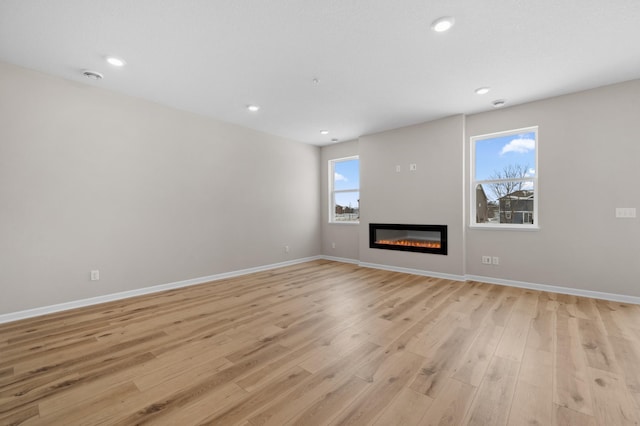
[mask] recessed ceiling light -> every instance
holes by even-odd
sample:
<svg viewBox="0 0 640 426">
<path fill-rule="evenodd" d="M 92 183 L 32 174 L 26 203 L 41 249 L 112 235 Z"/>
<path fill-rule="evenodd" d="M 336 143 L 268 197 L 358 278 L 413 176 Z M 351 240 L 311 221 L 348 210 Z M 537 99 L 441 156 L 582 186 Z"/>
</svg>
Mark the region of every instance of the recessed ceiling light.
<svg viewBox="0 0 640 426">
<path fill-rule="evenodd" d="M 256 105 L 249 105 L 248 104 L 247 109 L 252 112 L 257 112 L 260 108 L 260 106 Z"/>
<path fill-rule="evenodd" d="M 88 78 L 94 80 L 99 80 L 103 78 L 103 74 L 102 74 L 98 72 L 89 70 L 85 70 L 84 72 L 83 70 L 83 75 Z"/>
<path fill-rule="evenodd" d="M 490 88 L 488 87 L 480 87 L 475 90 L 475 93 L 479 95 L 483 95 L 489 92 L 490 90 Z"/>
<path fill-rule="evenodd" d="M 492 102 L 493 107 L 498 108 L 502 107 L 506 104 L 506 100 L 500 99 L 501 100 L 496 100 Z"/>
<path fill-rule="evenodd" d="M 119 58 L 111 56 L 110 56 L 106 58 L 106 61 L 110 64 L 117 67 L 121 67 L 125 65 L 126 63 L 125 61 Z"/>
<path fill-rule="evenodd" d="M 320 81 L 318 78 L 313 78 L 312 81 L 312 83 L 317 85 L 318 83 L 319 85 Z"/>
<path fill-rule="evenodd" d="M 431 27 L 434 31 L 439 32 L 444 32 L 448 30 L 454 25 L 455 21 L 453 17 L 446 16 L 436 19 L 431 25 Z"/>
<path fill-rule="evenodd" d="M 336 143 L 340 140 L 336 138 L 332 138 L 331 141 L 332 143 Z"/>
<path fill-rule="evenodd" d="M 329 131 L 327 130 L 322 130 L 321 129 L 320 134 L 325 135 L 329 134 Z"/>
</svg>

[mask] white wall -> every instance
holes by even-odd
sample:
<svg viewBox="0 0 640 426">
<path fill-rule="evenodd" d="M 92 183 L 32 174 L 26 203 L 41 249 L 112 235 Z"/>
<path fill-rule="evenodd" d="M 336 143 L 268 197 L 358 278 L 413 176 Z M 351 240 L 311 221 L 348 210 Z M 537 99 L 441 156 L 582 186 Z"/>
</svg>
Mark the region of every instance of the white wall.
<svg viewBox="0 0 640 426">
<path fill-rule="evenodd" d="M 159 105 L 0 63 L 0 314 L 254 267 L 320 254 L 320 149 Z M 101 281 L 89 282 L 89 270 L 100 269 Z M 285 254 L 283 245 L 290 245 L 291 251 Z"/>
<path fill-rule="evenodd" d="M 461 115 L 373 135 L 320 149 L 159 105 L 0 63 L 0 314 L 323 254 L 371 263 L 458 275 L 471 275 L 640 297 L 640 219 L 615 219 L 615 207 L 640 207 L 640 146 L 635 125 L 640 109 L 640 80 L 465 117 Z M 487 230 L 468 229 L 469 136 L 524 127 L 539 125 L 540 231 Z M 368 223 L 372 222 L 449 224 L 449 256 L 368 249 Z M 357 226 L 327 224 L 327 160 L 358 154 L 361 160 L 361 224 Z M 481 255 L 500 256 L 500 266 L 481 265 Z M 88 281 L 91 269 L 101 270 L 101 281 Z M 410 162 L 418 164 L 417 172 L 408 172 Z"/>
<path fill-rule="evenodd" d="M 636 207 L 640 212 L 640 140 L 637 126 L 640 115 L 640 80 L 628 82 L 466 117 L 467 137 L 535 125 L 539 126 L 539 231 L 493 231 L 469 229 L 467 233 L 467 274 L 633 296 L 640 296 L 640 219 L 615 219 L 615 207 Z M 481 255 L 500 256 L 500 266 L 481 265 Z M 469 158 L 468 140 L 465 153 Z"/>
<path fill-rule="evenodd" d="M 358 259 L 362 262 L 505 281 L 539 284 L 627 296 L 640 297 L 640 219 L 615 219 L 615 207 L 635 207 L 640 214 L 640 142 L 636 125 L 640 112 L 640 80 L 628 82 L 474 115 L 453 117 L 428 123 L 361 137 L 358 146 L 361 163 L 361 224 L 358 229 L 359 238 Z M 539 125 L 539 231 L 469 229 L 469 136 Z M 449 224 L 450 253 L 448 257 L 368 249 L 368 226 L 370 222 L 420 223 Z M 499 266 L 481 264 L 481 255 L 499 256 Z M 407 171 L 408 163 L 417 163 L 418 171 L 414 174 Z M 395 164 L 401 165 L 402 173 L 395 173 Z M 328 157 L 323 146 L 323 161 Z M 325 246 L 323 254 L 331 255 Z M 355 247 L 345 249 L 355 253 Z"/>
<path fill-rule="evenodd" d="M 361 166 L 361 217 L 359 233 L 359 254 L 362 262 L 448 274 L 464 275 L 463 216 L 463 181 L 462 172 L 464 116 L 459 115 L 422 124 L 361 137 L 359 143 Z M 441 255 L 376 249 L 369 248 L 368 223 L 436 224 L 448 226 L 448 256 Z M 417 164 L 417 171 L 408 171 L 411 163 Z M 401 166 L 401 172 L 396 172 L 396 165 Z"/>
</svg>

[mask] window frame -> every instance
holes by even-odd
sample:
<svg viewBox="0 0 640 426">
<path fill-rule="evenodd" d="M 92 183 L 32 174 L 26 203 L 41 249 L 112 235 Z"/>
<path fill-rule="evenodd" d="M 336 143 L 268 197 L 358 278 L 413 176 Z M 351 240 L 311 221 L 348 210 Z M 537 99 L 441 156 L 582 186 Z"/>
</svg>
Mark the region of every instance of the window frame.
<svg viewBox="0 0 640 426">
<path fill-rule="evenodd" d="M 360 184 L 357 189 L 334 190 L 335 178 L 335 164 L 341 162 L 356 160 L 358 160 L 358 176 L 360 173 L 359 155 L 352 156 L 337 158 L 328 160 L 328 203 L 329 207 L 328 216 L 328 223 L 333 224 L 349 224 L 358 225 L 360 222 L 359 218 L 360 216 L 360 205 L 358 205 L 358 220 L 340 221 L 335 220 L 335 206 L 336 208 L 335 195 L 338 193 L 360 192 Z"/>
<path fill-rule="evenodd" d="M 470 195 L 469 227 L 476 229 L 505 230 L 536 230 L 540 229 L 539 215 L 539 169 L 538 165 L 539 161 L 539 126 L 531 126 L 522 128 L 485 134 L 472 136 L 470 138 L 470 185 L 469 189 Z M 535 164 L 533 165 L 535 172 L 534 177 L 476 180 L 475 172 L 476 166 L 476 142 L 484 140 L 499 137 L 522 134 L 523 133 L 534 133 L 535 137 Z M 502 182 L 532 182 L 534 190 L 533 205 L 533 224 L 523 223 L 524 224 L 510 223 L 489 223 L 491 222 L 479 223 L 476 222 L 478 201 L 476 198 L 477 186 L 486 184 L 497 183 Z"/>
</svg>

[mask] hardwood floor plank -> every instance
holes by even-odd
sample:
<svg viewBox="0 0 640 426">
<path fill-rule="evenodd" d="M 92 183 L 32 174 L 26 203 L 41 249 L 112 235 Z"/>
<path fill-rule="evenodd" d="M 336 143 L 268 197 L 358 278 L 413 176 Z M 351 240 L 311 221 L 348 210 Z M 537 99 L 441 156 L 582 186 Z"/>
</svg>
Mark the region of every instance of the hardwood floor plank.
<svg viewBox="0 0 640 426">
<path fill-rule="evenodd" d="M 640 412 L 640 342 L 610 335 L 608 339 L 619 363 L 625 383 L 631 395 L 636 402 L 636 407 Z"/>
<path fill-rule="evenodd" d="M 265 405 L 276 402 L 280 399 L 285 398 L 289 393 L 294 391 L 303 380 L 312 374 L 298 367 L 294 367 L 293 369 L 287 372 L 281 377 L 275 379 L 265 387 L 257 390 L 231 407 L 204 420 L 199 424 L 206 425 L 211 425 L 234 424 L 246 419 L 253 413 Z"/>
<path fill-rule="evenodd" d="M 73 400 L 73 412 L 68 410 L 68 400 L 57 400 L 55 404 L 50 402 L 47 404 L 45 409 L 40 408 L 40 415 L 38 420 L 32 423 L 36 425 L 69 424 L 80 423 L 88 416 L 95 412 L 119 403 L 126 399 L 140 394 L 139 389 L 131 382 L 126 382 L 116 386 L 110 387 L 94 393 L 90 393 L 87 391 L 83 398 L 78 398 Z M 38 405 L 42 408 L 42 403 Z"/>
<path fill-rule="evenodd" d="M 477 331 L 459 327 L 450 329 L 451 333 L 444 339 L 433 346 L 429 354 L 422 352 L 425 357 L 426 361 L 422 366 L 419 373 L 410 385 L 410 388 L 417 392 L 422 393 L 432 398 L 436 397 L 442 389 L 447 378 L 455 373 L 455 366 L 458 364 L 477 333 Z"/>
<path fill-rule="evenodd" d="M 564 312 L 558 311 L 556 333 L 556 345 L 554 365 L 554 402 L 559 405 L 589 415 L 593 415 L 591 390 L 589 384 L 589 378 L 585 354 L 579 339 L 577 319 Z"/>
<path fill-rule="evenodd" d="M 552 425 L 553 413 L 553 395 L 549 390 L 553 388 L 553 356 L 551 352 L 528 349 L 525 353 L 522 362 L 508 420 L 508 425 Z"/>
<path fill-rule="evenodd" d="M 364 393 L 368 389 L 373 385 L 356 376 L 352 376 L 331 391 L 326 393 L 318 400 L 298 415 L 286 423 L 285 425 L 306 426 L 328 425 L 341 412 L 348 407 Z"/>
<path fill-rule="evenodd" d="M 579 337 L 586 356 L 587 363 L 590 367 L 615 373 L 621 371 L 607 338 L 606 333 L 601 327 L 599 321 L 578 319 L 578 323 Z"/>
<path fill-rule="evenodd" d="M 496 349 L 495 354 L 497 356 L 519 362 L 521 362 L 532 320 L 535 314 L 537 303 L 537 296 L 525 290 L 515 304 L 507 325 L 504 330 L 501 341 Z"/>
<path fill-rule="evenodd" d="M 538 296 L 538 301 L 535 314 L 531 322 L 526 344 L 527 347 L 548 352 L 552 352 L 555 344 L 556 310 L 556 303 L 551 297 L 549 293 L 541 292 Z"/>
<path fill-rule="evenodd" d="M 403 388 L 397 396 L 387 408 L 382 413 L 375 422 L 373 426 L 402 425 L 410 426 L 418 425 L 433 402 L 433 399 L 421 393 L 412 390 L 408 388 Z"/>
<path fill-rule="evenodd" d="M 469 425 L 503 425 L 507 422 L 509 411 L 514 394 L 520 363 L 509 359 L 494 356 L 490 364 L 486 375 L 476 393 L 476 395 L 470 408 L 465 423 Z"/>
<path fill-rule="evenodd" d="M 371 385 L 330 424 L 338 425 L 364 425 L 372 423 L 391 401 L 416 374 L 424 361 L 424 357 L 407 352 L 398 352 L 387 358 L 383 364 L 373 377 Z"/>
<path fill-rule="evenodd" d="M 462 382 L 478 387 L 483 378 L 497 346 L 503 334 L 504 327 L 486 324 L 478 333 L 476 338 L 462 358 L 456 367 L 456 371 L 452 377 Z"/>
<path fill-rule="evenodd" d="M 459 381 L 454 379 L 448 379 L 444 386 L 442 391 L 433 401 L 431 405 L 418 424 L 422 426 L 443 426 L 447 425 L 451 426 L 463 424 L 463 420 L 471 405 L 477 390 L 477 387 Z"/>
<path fill-rule="evenodd" d="M 10 412 L 4 414 L 0 414 L 0 424 L 5 425 L 18 425 L 23 424 L 32 420 L 37 420 L 39 413 L 38 408 L 36 404 L 32 404 Z"/>
<path fill-rule="evenodd" d="M 635 405 L 630 395 L 622 377 L 614 373 L 593 368 L 589 368 L 590 377 L 592 382 L 592 392 L 594 396 L 594 416 L 598 424 L 607 425 L 636 425 L 640 424 L 640 412 Z"/>
<path fill-rule="evenodd" d="M 593 416 L 589 416 L 579 412 L 577 412 L 568 408 L 554 404 L 554 411 L 553 424 L 557 426 L 597 426 L 596 420 Z"/>
<path fill-rule="evenodd" d="M 350 381 L 354 367 L 370 357 L 375 351 L 380 349 L 378 345 L 369 342 L 365 342 L 335 362 L 303 381 L 294 394 L 281 402 L 261 411 L 248 420 L 254 425 L 282 425 L 299 415 L 307 408 L 317 403 Z"/>
</svg>

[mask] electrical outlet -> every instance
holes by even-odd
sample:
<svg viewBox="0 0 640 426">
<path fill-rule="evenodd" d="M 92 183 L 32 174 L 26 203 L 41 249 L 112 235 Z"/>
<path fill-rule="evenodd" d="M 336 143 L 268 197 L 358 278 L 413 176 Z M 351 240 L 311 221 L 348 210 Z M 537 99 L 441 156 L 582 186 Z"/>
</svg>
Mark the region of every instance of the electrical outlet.
<svg viewBox="0 0 640 426">
<path fill-rule="evenodd" d="M 285 252 L 285 253 L 289 253 L 290 251 L 290 247 L 287 245 L 286 244 L 284 248 Z"/>
<path fill-rule="evenodd" d="M 100 279 L 99 276 L 99 270 L 92 270 L 90 273 L 90 277 L 91 281 L 96 281 Z"/>
<path fill-rule="evenodd" d="M 336 247 L 336 243 L 334 242 L 332 242 L 332 249 L 335 249 Z"/>
<path fill-rule="evenodd" d="M 499 257 L 494 256 L 493 258 L 492 256 L 492 264 L 495 265 L 499 265 Z"/>
<path fill-rule="evenodd" d="M 401 167 L 400 165 L 396 165 L 395 167 L 395 171 L 398 173 L 401 172 Z"/>
<path fill-rule="evenodd" d="M 636 208 L 616 208 L 616 218 L 636 218 Z"/>
<path fill-rule="evenodd" d="M 491 260 L 491 256 L 482 256 L 482 263 L 485 264 L 491 264 L 492 258 Z"/>
</svg>

